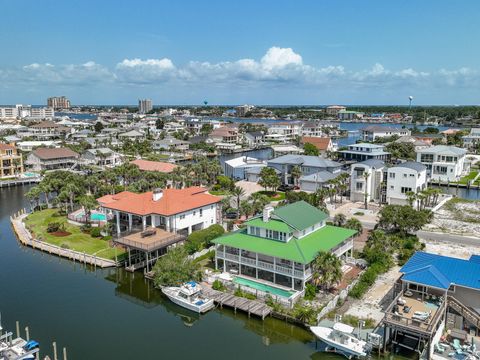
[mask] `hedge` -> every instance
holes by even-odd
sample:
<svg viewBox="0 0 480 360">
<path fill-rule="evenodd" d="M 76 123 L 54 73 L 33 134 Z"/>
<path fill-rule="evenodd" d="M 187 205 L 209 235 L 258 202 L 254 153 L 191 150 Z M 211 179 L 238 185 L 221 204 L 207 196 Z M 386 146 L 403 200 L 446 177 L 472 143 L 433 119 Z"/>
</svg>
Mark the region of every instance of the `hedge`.
<svg viewBox="0 0 480 360">
<path fill-rule="evenodd" d="M 189 254 L 192 254 L 203 249 L 207 247 L 212 243 L 210 241 L 220 236 L 225 232 L 222 226 L 217 224 L 215 224 L 205 229 L 193 232 L 188 236 L 186 241 L 185 246 Z"/>
</svg>

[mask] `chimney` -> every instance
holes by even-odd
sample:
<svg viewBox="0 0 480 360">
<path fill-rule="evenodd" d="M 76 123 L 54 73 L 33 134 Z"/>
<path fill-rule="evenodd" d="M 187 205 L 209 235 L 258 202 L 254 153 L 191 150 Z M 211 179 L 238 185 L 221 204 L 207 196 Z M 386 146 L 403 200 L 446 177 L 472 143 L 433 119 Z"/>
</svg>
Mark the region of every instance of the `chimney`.
<svg viewBox="0 0 480 360">
<path fill-rule="evenodd" d="M 263 222 L 268 222 L 270 218 L 270 216 L 273 211 L 273 207 L 269 205 L 267 205 L 263 210 Z"/>
<path fill-rule="evenodd" d="M 152 191 L 154 192 L 153 193 L 152 197 L 153 201 L 157 201 L 161 199 L 163 196 L 163 190 L 161 189 L 156 189 Z"/>
</svg>

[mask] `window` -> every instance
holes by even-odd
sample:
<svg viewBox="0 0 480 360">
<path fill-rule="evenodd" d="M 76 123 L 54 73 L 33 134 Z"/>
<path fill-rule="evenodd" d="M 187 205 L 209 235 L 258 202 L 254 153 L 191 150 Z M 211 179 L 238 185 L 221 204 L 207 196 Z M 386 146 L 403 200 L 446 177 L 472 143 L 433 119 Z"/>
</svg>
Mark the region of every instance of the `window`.
<svg viewBox="0 0 480 360">
<path fill-rule="evenodd" d="M 181 220 L 185 219 L 185 215 L 183 214 L 184 215 L 180 215 L 180 218 L 179 216 L 180 220 Z"/>
<path fill-rule="evenodd" d="M 394 185 L 390 186 L 390 189 L 394 190 L 394 186 L 392 186 Z"/>
<path fill-rule="evenodd" d="M 363 183 L 361 183 L 357 182 L 356 185 L 356 190 L 360 191 L 361 190 L 363 189 Z"/>
<path fill-rule="evenodd" d="M 260 228 L 256 227 L 255 230 L 255 234 L 256 236 L 260 236 Z"/>
<path fill-rule="evenodd" d="M 193 211 L 193 216 L 197 215 L 196 214 L 196 211 Z"/>
<path fill-rule="evenodd" d="M 395 173 L 389 173 L 389 178 L 394 179 L 395 177 Z"/>
<path fill-rule="evenodd" d="M 201 209 L 199 210 L 200 216 L 201 218 L 203 215 L 203 209 Z"/>
<path fill-rule="evenodd" d="M 408 187 L 401 187 L 401 193 L 404 194 L 408 192 L 412 191 L 412 188 Z"/>
<path fill-rule="evenodd" d="M 403 174 L 403 177 L 406 178 L 407 176 L 407 174 Z"/>
<path fill-rule="evenodd" d="M 412 174 L 409 174 L 410 177 L 414 177 L 416 175 Z"/>
<path fill-rule="evenodd" d="M 433 154 L 421 154 L 420 159 L 421 162 L 433 162 L 433 158 L 434 158 Z"/>
</svg>

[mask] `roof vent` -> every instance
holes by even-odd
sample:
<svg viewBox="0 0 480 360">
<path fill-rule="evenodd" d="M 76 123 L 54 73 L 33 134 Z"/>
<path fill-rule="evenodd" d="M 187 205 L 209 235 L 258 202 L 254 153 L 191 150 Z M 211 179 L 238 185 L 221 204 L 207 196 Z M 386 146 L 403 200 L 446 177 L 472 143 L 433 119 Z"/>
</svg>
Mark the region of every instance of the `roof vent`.
<svg viewBox="0 0 480 360">
<path fill-rule="evenodd" d="M 153 192 L 152 197 L 153 201 L 157 201 L 161 199 L 163 196 L 163 190 L 161 189 L 155 189 Z"/>
<path fill-rule="evenodd" d="M 263 222 L 268 222 L 270 218 L 270 216 L 273 211 L 273 207 L 269 205 L 267 205 L 263 210 Z"/>
</svg>

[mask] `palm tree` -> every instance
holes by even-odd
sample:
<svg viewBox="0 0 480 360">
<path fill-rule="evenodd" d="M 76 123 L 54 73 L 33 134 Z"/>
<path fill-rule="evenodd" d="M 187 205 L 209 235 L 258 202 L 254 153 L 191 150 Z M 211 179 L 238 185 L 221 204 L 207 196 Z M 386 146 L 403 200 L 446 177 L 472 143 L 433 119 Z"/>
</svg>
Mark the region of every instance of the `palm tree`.
<svg viewBox="0 0 480 360">
<path fill-rule="evenodd" d="M 362 233 L 363 229 L 362 223 L 357 218 L 353 217 L 349 219 L 348 219 L 345 224 L 344 227 L 349 229 L 356 230 L 358 235 Z"/>
<path fill-rule="evenodd" d="M 340 227 L 344 225 L 346 221 L 346 217 L 343 213 L 339 213 L 335 215 L 333 219 L 333 222 L 335 225 Z"/>
<path fill-rule="evenodd" d="M 322 287 L 328 289 L 334 284 L 342 279 L 342 269 L 341 271 L 342 264 L 337 256 L 329 252 L 320 252 L 314 261 L 313 266 L 313 281 L 316 286 Z"/>
<path fill-rule="evenodd" d="M 237 218 L 238 218 L 240 211 L 240 198 L 245 195 L 245 190 L 242 188 L 238 186 L 235 186 L 231 192 L 236 198 L 237 214 Z"/>
<path fill-rule="evenodd" d="M 40 198 L 41 192 L 41 190 L 39 186 L 35 186 L 31 188 L 25 195 L 26 198 L 29 199 L 30 203 L 31 210 L 34 211 L 38 204 Z"/>
<path fill-rule="evenodd" d="M 369 176 L 370 178 L 370 174 L 368 171 L 364 171 L 362 175 L 365 181 L 364 196 L 364 206 L 366 211 L 368 208 L 368 195 L 369 195 L 367 191 L 367 187 Z"/>
<path fill-rule="evenodd" d="M 406 195 L 408 204 L 409 204 L 412 208 L 414 203 L 417 198 L 417 194 L 416 193 L 412 191 L 409 191 L 404 194 Z"/>
<path fill-rule="evenodd" d="M 248 199 L 252 201 L 252 210 L 253 214 L 261 212 L 266 205 L 270 203 L 270 202 L 269 198 L 265 195 L 259 192 L 250 195 Z"/>
<path fill-rule="evenodd" d="M 246 200 L 242 200 L 240 203 L 240 213 L 244 215 L 245 215 L 246 219 L 248 219 L 249 215 L 252 213 L 253 207 L 251 203 L 250 203 Z"/>
<path fill-rule="evenodd" d="M 91 215 L 91 211 L 96 208 L 97 204 L 96 198 L 91 195 L 85 195 L 80 198 L 80 203 L 83 207 L 86 218 L 86 223 L 89 224 L 90 222 Z"/>
<path fill-rule="evenodd" d="M 80 188 L 73 182 L 68 182 L 65 186 L 63 190 L 67 193 L 69 200 L 71 212 L 72 211 L 74 210 L 74 206 L 73 202 L 74 202 L 75 195 L 80 193 Z"/>
<path fill-rule="evenodd" d="M 301 168 L 297 165 L 294 165 L 291 171 L 291 175 L 293 179 L 295 185 L 298 186 L 298 181 L 302 174 Z"/>
</svg>

